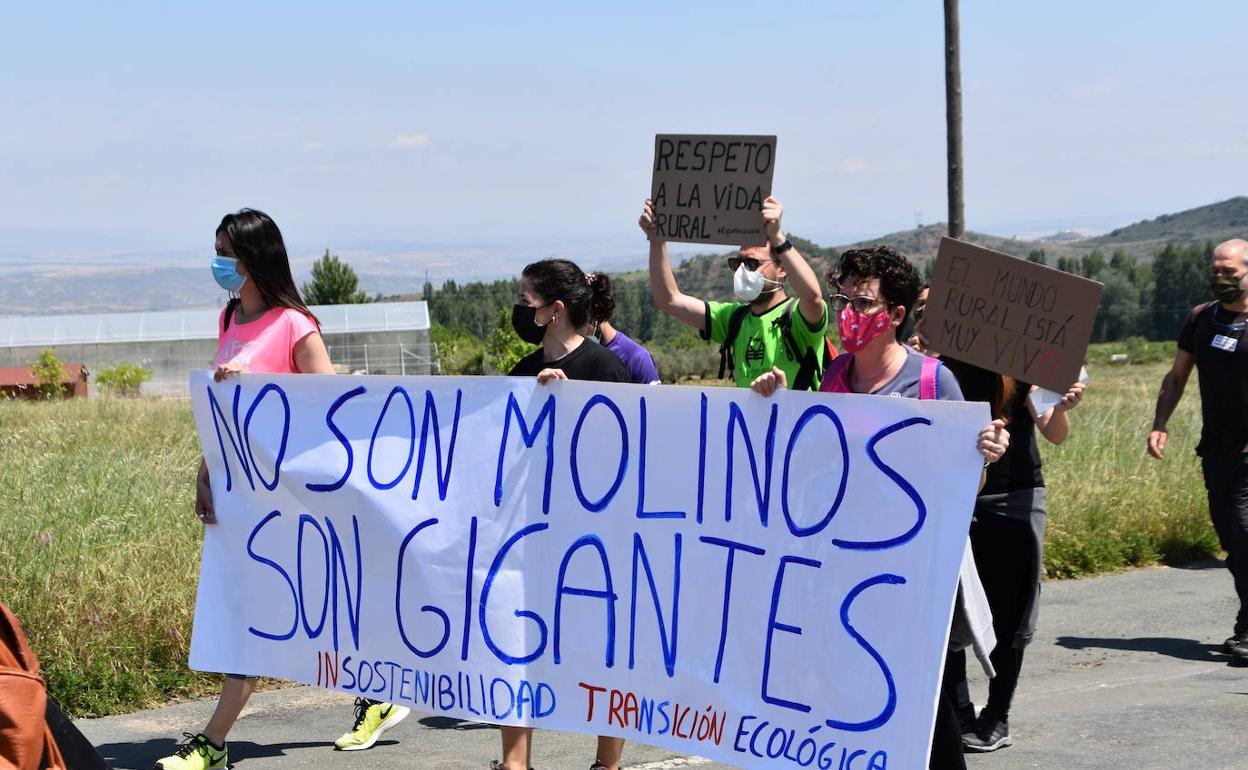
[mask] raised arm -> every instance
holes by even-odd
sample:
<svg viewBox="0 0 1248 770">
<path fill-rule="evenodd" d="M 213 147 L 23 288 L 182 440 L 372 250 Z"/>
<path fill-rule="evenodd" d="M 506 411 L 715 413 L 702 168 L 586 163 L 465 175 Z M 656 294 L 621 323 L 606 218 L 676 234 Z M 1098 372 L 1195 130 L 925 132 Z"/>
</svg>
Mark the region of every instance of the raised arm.
<svg viewBox="0 0 1248 770">
<path fill-rule="evenodd" d="M 652 294 L 657 307 L 664 313 L 701 332 L 705 332 L 706 320 L 706 304 L 703 300 L 680 293 L 670 263 L 666 242 L 655 237 L 656 226 L 653 201 L 646 200 L 638 223 L 649 239 L 649 277 Z"/>
<path fill-rule="evenodd" d="M 1164 377 L 1157 399 L 1152 430 L 1148 437 L 1148 453 L 1158 459 L 1162 459 L 1168 435 L 1166 428 L 1169 419 L 1180 400 L 1195 362 L 1192 353 L 1179 349 L 1176 353 L 1172 368 Z"/>
<path fill-rule="evenodd" d="M 824 313 L 824 302 L 818 279 L 815 273 L 795 246 L 782 252 L 779 257 L 784 268 L 794 295 L 799 299 L 799 311 L 810 324 L 817 324 L 822 320 Z M 783 205 L 773 195 L 764 200 L 762 212 L 764 221 L 764 227 L 768 237 L 769 247 L 773 250 L 786 242 L 787 237 L 782 228 Z"/>
</svg>

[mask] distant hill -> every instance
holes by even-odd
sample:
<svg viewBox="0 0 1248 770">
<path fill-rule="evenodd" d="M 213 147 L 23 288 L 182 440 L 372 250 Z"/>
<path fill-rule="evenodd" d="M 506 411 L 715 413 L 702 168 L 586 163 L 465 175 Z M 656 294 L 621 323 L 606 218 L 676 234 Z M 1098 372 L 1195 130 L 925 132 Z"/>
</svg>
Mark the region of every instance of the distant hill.
<svg viewBox="0 0 1248 770">
<path fill-rule="evenodd" d="M 1235 237 L 1248 237 L 1248 197 L 1240 197 L 1140 222 L 1094 238 L 1072 239 L 1065 232 L 1059 242 L 1022 240 L 969 231 L 966 240 L 997 251 L 1025 258 L 1033 249 L 1044 249 L 1049 265 L 1054 265 L 1059 257 L 1081 257 L 1099 248 L 1109 257 L 1115 249 L 1122 249 L 1146 262 L 1168 243 L 1202 245 L 1210 240 L 1215 243 Z M 821 281 L 842 250 L 887 244 L 920 265 L 935 257 L 940 240 L 948 232 L 945 224 L 937 223 L 833 248 L 822 247 L 793 236 L 794 242 L 811 263 Z M 726 249 L 715 253 L 692 257 L 674 269 L 678 283 L 686 294 L 717 299 L 729 298 L 731 292 L 731 281 L 723 260 L 733 252 Z M 645 278 L 643 273 L 630 273 L 628 277 Z"/>
<path fill-rule="evenodd" d="M 799 250 L 810 263 L 822 283 L 828 270 L 834 266 L 841 252 L 848 249 L 887 245 L 905 255 L 918 265 L 935 258 L 940 239 L 948 233 L 946 224 L 940 223 L 889 234 L 873 239 L 835 247 L 823 247 L 793 235 L 790 236 Z M 731 295 L 731 281 L 724 260 L 734 252 L 728 249 L 714 254 L 700 255 L 690 258 L 674 269 L 680 290 L 690 295 L 715 299 L 728 299 Z M 1052 265 L 1059 256 L 1081 255 L 1092 249 L 1068 245 L 1059 245 L 1007 238 L 976 232 L 968 232 L 965 239 L 988 248 L 1022 257 L 1026 257 L 1031 250 L 1041 248 L 1045 250 Z M 644 278 L 645 272 L 629 274 L 630 277 Z"/>
<path fill-rule="evenodd" d="M 1136 254 L 1150 256 L 1166 244 L 1201 245 L 1208 241 L 1216 243 L 1233 238 L 1248 236 L 1248 197 L 1240 196 L 1224 201 L 1146 220 L 1114 230 L 1107 234 L 1082 241 L 1075 245 L 1110 251 L 1115 248 L 1124 248 Z"/>
<path fill-rule="evenodd" d="M 87 259 L 72 251 L 49 250 L 32 257 L 19 249 L 10 254 L 0 247 L 0 314 L 17 315 L 208 307 L 219 307 L 223 296 L 210 279 L 200 251 L 184 251 L 153 255 L 127 253 Z M 356 269 L 367 292 L 383 291 L 390 298 L 417 297 L 427 275 L 436 283 L 453 276 L 459 282 L 515 276 L 522 265 L 549 252 L 543 240 L 519 240 L 512 242 L 491 241 L 456 245 L 416 242 L 361 242 L 332 249 Z M 1146 262 L 1167 243 L 1198 244 L 1248 236 L 1248 197 L 1239 197 L 1133 224 L 1087 240 L 1067 231 L 1037 242 L 969 232 L 968 241 L 1024 258 L 1034 249 L 1044 249 L 1051 266 L 1061 257 L 1081 257 L 1098 248 L 1108 256 L 1122 248 Z M 793 236 L 801 252 L 809 258 L 820 280 L 843 249 L 887 243 L 920 264 L 934 257 L 946 225 L 932 224 L 852 244 L 826 247 Z M 633 234 L 627 241 L 584 237 L 563 244 L 563 248 L 585 266 L 609 270 L 644 269 L 618 274 L 623 280 L 645 281 L 645 242 Z M 675 270 L 682 290 L 692 295 L 718 299 L 731 296 L 731 280 L 723 261 L 733 250 L 708 245 L 706 253 L 683 261 Z M 305 280 L 312 260 L 320 254 L 320 247 L 305 246 L 291 253 L 297 281 Z"/>
</svg>

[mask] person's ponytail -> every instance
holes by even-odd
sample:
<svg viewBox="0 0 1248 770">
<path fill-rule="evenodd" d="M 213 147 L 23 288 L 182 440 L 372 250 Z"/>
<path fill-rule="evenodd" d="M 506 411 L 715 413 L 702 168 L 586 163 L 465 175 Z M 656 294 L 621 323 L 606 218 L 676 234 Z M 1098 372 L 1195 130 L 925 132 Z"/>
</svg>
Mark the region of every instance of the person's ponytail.
<svg viewBox="0 0 1248 770">
<path fill-rule="evenodd" d="M 609 322 L 613 315 L 616 303 L 613 288 L 613 282 L 608 275 L 601 273 L 592 273 L 587 276 L 591 292 L 590 313 L 590 321 L 595 324 L 599 324 L 605 321 Z"/>
</svg>

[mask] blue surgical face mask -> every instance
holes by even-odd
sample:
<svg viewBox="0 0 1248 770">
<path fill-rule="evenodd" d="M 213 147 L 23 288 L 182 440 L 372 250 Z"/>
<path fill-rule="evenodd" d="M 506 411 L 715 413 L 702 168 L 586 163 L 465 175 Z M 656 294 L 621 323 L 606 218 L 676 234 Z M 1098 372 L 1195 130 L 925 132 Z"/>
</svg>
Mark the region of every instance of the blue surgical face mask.
<svg viewBox="0 0 1248 770">
<path fill-rule="evenodd" d="M 237 293 L 245 282 L 247 276 L 237 272 L 237 258 L 218 255 L 213 255 L 211 266 L 214 279 L 219 286 L 228 292 Z"/>
</svg>

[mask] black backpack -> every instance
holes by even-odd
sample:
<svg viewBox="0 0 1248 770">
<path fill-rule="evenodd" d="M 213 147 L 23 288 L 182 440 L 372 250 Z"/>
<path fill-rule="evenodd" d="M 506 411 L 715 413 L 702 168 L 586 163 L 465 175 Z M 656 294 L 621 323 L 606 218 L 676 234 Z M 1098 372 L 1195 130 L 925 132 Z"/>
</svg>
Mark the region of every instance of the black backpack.
<svg viewBox="0 0 1248 770">
<path fill-rule="evenodd" d="M 792 310 L 797 298 L 791 298 L 784 303 L 781 313 L 771 323 L 781 330 L 781 339 L 791 360 L 799 361 L 799 369 L 794 382 L 789 387 L 794 390 L 814 390 L 818 388 L 822 377 L 823 370 L 818 361 L 814 347 L 808 348 L 803 355 L 792 331 Z M 735 364 L 733 348 L 746 316 L 750 311 L 750 305 L 741 305 L 735 309 L 729 319 L 726 337 L 720 348 L 720 361 L 719 378 L 723 379 L 728 371 L 735 369 Z M 837 353 L 825 337 L 825 366 Z"/>
</svg>

